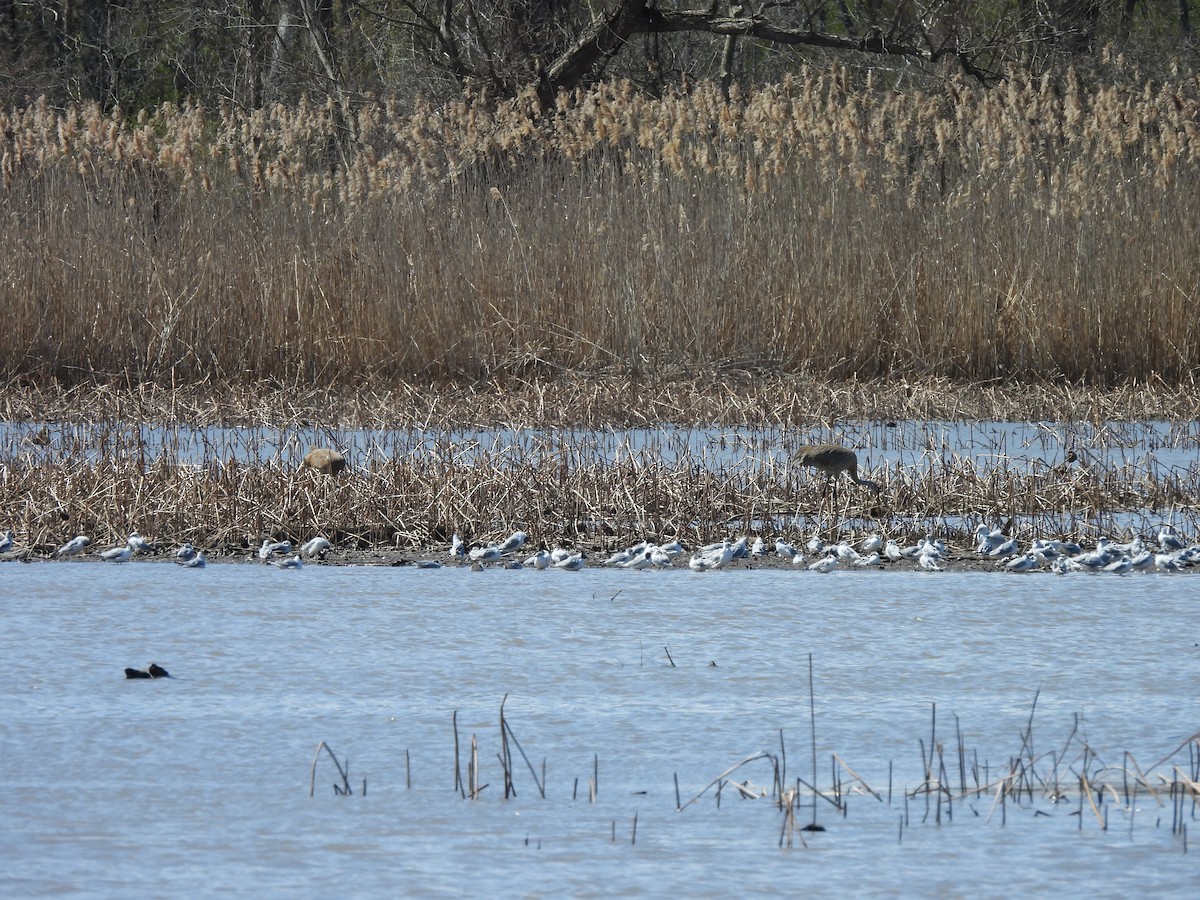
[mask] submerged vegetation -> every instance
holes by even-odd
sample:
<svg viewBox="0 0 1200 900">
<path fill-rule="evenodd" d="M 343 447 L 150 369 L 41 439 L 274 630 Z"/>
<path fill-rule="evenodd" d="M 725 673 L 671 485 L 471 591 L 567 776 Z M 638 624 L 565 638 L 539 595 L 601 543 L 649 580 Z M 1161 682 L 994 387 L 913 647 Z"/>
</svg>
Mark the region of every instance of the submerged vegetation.
<svg viewBox="0 0 1200 900">
<path fill-rule="evenodd" d="M 1078 712 L 1062 744 L 1056 734 L 1049 750 L 1035 750 L 1034 729 L 1039 689 L 1011 753 L 992 763 L 969 743 L 958 715 L 953 714 L 953 735 L 938 735 L 938 706 L 930 704 L 930 732 L 912 740 L 919 753 L 916 778 L 904 782 L 903 768 L 888 760 L 885 781 L 881 772 L 873 786 L 836 752 L 829 753 L 829 770 L 819 770 L 811 653 L 809 659 L 811 770 L 804 756 L 790 767 L 783 728 L 778 731 L 778 748 L 758 750 L 729 766 L 685 801 L 678 770 L 674 772 L 674 812 L 713 816 L 721 809 L 723 793 L 734 801 L 757 801 L 779 813 L 778 847 L 807 847 L 830 827 L 844 832 L 851 799 L 855 802 L 858 827 L 868 827 L 880 812 L 897 822 L 897 842 L 903 843 L 906 828 L 927 825 L 939 828 L 954 823 L 955 816 L 1005 828 L 1010 814 L 1023 824 L 1041 817 L 1074 820 L 1073 830 L 1106 832 L 1119 829 L 1132 839 L 1138 810 L 1147 810 L 1138 821 L 1164 831 L 1169 810 L 1171 846 L 1188 853 L 1188 823 L 1196 823 L 1200 786 L 1200 733 L 1191 734 L 1144 768 L 1130 751 L 1102 752 L 1089 742 Z M 596 752 L 584 785 L 579 777 L 549 785 L 546 758 L 531 760 L 504 713 L 507 693 L 500 704 L 498 734 L 484 734 L 500 745 L 492 780 L 483 784 L 481 737 L 472 732 L 469 747 L 459 729 L 457 709 L 452 715 L 454 790 L 463 800 L 516 801 L 518 782 L 525 796 L 553 803 L 564 798 L 568 784 L 572 804 L 582 801 L 585 790 L 588 806 L 598 803 L 602 757 Z M 317 746 L 308 779 L 308 796 L 315 795 L 322 749 L 338 774 L 332 785 L 334 796 L 355 797 L 348 767 L 322 739 Z M 413 790 L 411 754 L 404 750 L 404 790 Z M 637 843 L 637 812 L 628 831 L 631 844 Z M 637 791 L 638 796 L 663 798 L 667 791 Z M 387 772 L 396 783 L 400 780 L 398 763 Z M 664 651 L 671 668 L 676 667 L 668 646 Z M 358 796 L 366 796 L 367 780 L 363 778 Z M 617 841 L 617 822 L 612 822 L 611 841 Z M 1045 736 L 1039 733 L 1038 747 L 1045 747 Z"/>
</svg>

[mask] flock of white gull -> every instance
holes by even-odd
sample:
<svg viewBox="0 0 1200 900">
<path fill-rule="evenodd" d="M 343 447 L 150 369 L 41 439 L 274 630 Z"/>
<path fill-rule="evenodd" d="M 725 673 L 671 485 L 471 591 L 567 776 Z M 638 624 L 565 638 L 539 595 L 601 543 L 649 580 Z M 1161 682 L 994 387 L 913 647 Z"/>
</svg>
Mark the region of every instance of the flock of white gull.
<svg viewBox="0 0 1200 900">
<path fill-rule="evenodd" d="M 1159 529 L 1153 547 L 1138 536 L 1126 544 L 1102 538 L 1088 551 L 1076 542 L 1036 539 L 1023 552 L 1016 539 L 980 523 L 975 532 L 975 559 L 994 562 L 997 568 L 1009 572 L 1047 570 L 1060 574 L 1085 571 L 1120 574 L 1149 570 L 1175 572 L 1200 564 L 1200 544 L 1187 545 L 1169 524 Z M 760 535 L 750 542 L 747 536 L 705 545 L 693 551 L 686 562 L 689 569 L 700 572 L 723 569 L 735 561 L 760 559 L 772 555 L 813 572 L 828 573 L 842 567 L 874 568 L 908 561 L 921 571 L 942 572 L 950 555 L 945 541 L 928 536 L 907 547 L 872 532 L 855 547 L 847 539 L 831 545 L 814 536 L 801 548 L 778 536 L 771 548 Z M 467 550 L 459 534 L 453 537 L 450 556 L 469 559 L 474 567 L 497 562 L 511 568 L 583 568 L 585 553 L 566 549 L 541 550 L 521 562 L 519 558 L 528 535 L 518 530 L 505 541 Z M 687 551 L 677 540 L 666 544 L 644 541 L 612 554 L 600 564 L 630 570 L 674 568 Z"/>
<path fill-rule="evenodd" d="M 754 561 L 773 555 L 812 572 L 829 573 L 841 567 L 871 568 L 908 562 L 920 571 L 942 571 L 950 555 L 945 542 L 930 535 L 908 547 L 873 532 L 854 547 L 849 540 L 828 544 L 815 536 L 799 547 L 778 536 L 771 547 L 760 537 L 721 540 L 689 552 L 677 541 L 661 544 L 646 540 L 597 561 L 604 566 L 635 570 L 676 568 L 687 555 L 686 567 L 699 572 L 723 569 L 738 560 Z M 1103 537 L 1087 551 L 1075 542 L 1036 539 L 1023 551 L 1015 538 L 982 524 L 976 528 L 975 560 L 991 561 L 1002 571 L 1102 572 L 1120 574 L 1138 571 L 1178 572 L 1200 564 L 1200 544 L 1187 544 L 1169 524 L 1162 526 L 1149 544 L 1139 536 L 1123 544 Z M 580 570 L 590 561 L 584 551 L 564 548 L 542 549 L 527 556 L 528 533 L 518 530 L 502 541 L 470 547 L 455 533 L 448 552 L 452 560 L 478 570 L 488 567 Z M 333 546 L 325 537 L 316 537 L 296 547 L 289 541 L 264 540 L 256 555 L 261 562 L 283 569 L 301 569 L 307 560 L 322 558 Z M 124 544 L 98 552 L 100 560 L 122 564 L 141 554 L 155 554 L 157 547 L 134 531 Z M 202 568 L 208 563 L 204 552 L 186 543 L 172 553 L 173 561 L 184 568 Z M 60 546 L 53 555 L 58 559 L 79 556 L 92 544 L 88 536 L 80 535 Z M 9 554 L 15 545 L 12 530 L 0 537 L 0 554 Z M 440 560 L 418 560 L 415 565 L 422 568 L 441 568 Z"/>
</svg>

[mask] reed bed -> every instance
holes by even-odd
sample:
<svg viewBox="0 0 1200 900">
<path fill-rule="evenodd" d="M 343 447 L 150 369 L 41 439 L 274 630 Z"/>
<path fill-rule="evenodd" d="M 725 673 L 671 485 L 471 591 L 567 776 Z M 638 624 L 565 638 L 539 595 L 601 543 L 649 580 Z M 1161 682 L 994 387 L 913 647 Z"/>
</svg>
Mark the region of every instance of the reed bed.
<svg viewBox="0 0 1200 900">
<path fill-rule="evenodd" d="M 1158 378 L 1108 387 L 1058 381 L 1027 384 L 1010 381 L 979 383 L 935 377 L 842 381 L 742 369 L 697 378 L 648 379 L 611 375 L 592 377 L 585 373 L 496 379 L 465 384 L 430 384 L 410 381 L 358 386 L 300 385 L 284 388 L 270 382 L 162 386 L 146 381 L 129 388 L 106 384 L 39 384 L 20 377 L 0 382 L 0 421 L 12 423 L 86 423 L 115 428 L 175 423 L 199 427 L 284 427 L 307 424 L 330 428 L 395 429 L 418 427 L 447 430 L 521 425 L 528 428 L 689 427 L 729 426 L 744 429 L 833 427 L 846 421 L 967 422 L 1041 421 L 1115 428 L 1154 420 L 1184 423 L 1200 420 L 1200 387 L 1190 382 L 1170 384 Z"/>
<path fill-rule="evenodd" d="M 1186 72 L 1153 82 L 1113 60 L 1103 81 L 1084 82 L 1071 71 L 1036 78 L 1015 71 L 994 90 L 949 77 L 937 92 L 895 90 L 836 67 L 812 71 L 725 101 L 706 83 L 653 100 L 618 82 L 562 98 L 551 115 L 536 116 L 530 97 L 502 103 L 480 95 L 442 106 L 364 102 L 345 128 L 330 101 L 255 110 L 168 105 L 132 116 L 87 105 L 56 109 L 41 100 L 0 113 L 0 232 L 6 323 L 0 346 L 4 370 L 39 385 L 153 384 L 160 390 L 269 383 L 298 391 L 415 383 L 546 380 L 587 373 L 660 382 L 743 370 L 864 384 L 892 378 L 1190 386 L 1200 361 L 1200 326 L 1192 312 L 1200 291 L 1198 172 L 1200 78 Z"/>
<path fill-rule="evenodd" d="M 705 447 L 683 438 L 670 444 L 588 440 L 580 434 L 518 430 L 490 441 L 398 434 L 336 477 L 298 468 L 304 448 L 288 435 L 233 432 L 200 448 L 199 461 L 182 461 L 170 433 L 157 436 L 115 426 L 98 432 L 56 427 L 46 447 L 25 439 L 12 442 L 0 464 L 0 529 L 13 528 L 20 545 L 46 553 L 77 532 L 117 544 L 132 530 L 167 544 L 184 542 L 233 555 L 258 546 L 263 537 L 299 540 L 323 534 L 340 550 L 440 552 L 457 531 L 470 542 L 526 530 L 534 544 L 570 545 L 602 552 L 650 537 L 696 545 L 739 533 L 854 537 L 870 530 L 909 540 L 932 533 L 969 548 L 977 523 L 1002 524 L 1017 538 L 1114 536 L 1134 531 L 1150 534 L 1156 524 L 1167 519 L 1185 532 L 1200 533 L 1200 467 L 1163 467 L 1138 452 L 1139 463 L 1093 451 L 1081 441 L 1075 460 L 1014 459 L 998 452 L 987 461 L 933 449 L 910 462 L 882 463 L 866 473 L 881 484 L 879 497 L 848 484 L 828 491 L 822 479 L 785 462 L 800 436 L 791 433 L 713 436 Z M 1129 446 L 1157 447 L 1159 439 L 1129 434 Z M 1195 445 L 1195 433 L 1179 433 L 1183 447 Z M 1102 447 L 1111 437 L 1102 432 L 1092 438 Z"/>
</svg>

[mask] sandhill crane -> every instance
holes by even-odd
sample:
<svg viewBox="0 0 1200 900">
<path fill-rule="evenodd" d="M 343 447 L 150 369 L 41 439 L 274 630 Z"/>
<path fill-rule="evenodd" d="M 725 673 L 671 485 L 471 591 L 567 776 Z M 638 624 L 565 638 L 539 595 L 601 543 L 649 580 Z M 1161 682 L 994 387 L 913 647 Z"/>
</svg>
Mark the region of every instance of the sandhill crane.
<svg viewBox="0 0 1200 900">
<path fill-rule="evenodd" d="M 344 455 L 335 450 L 327 448 L 312 448 L 305 456 L 302 463 L 302 467 L 306 467 L 324 474 L 335 475 L 347 468 L 348 463 Z"/>
<path fill-rule="evenodd" d="M 835 444 L 822 444 L 801 447 L 792 455 L 792 464 L 808 466 L 818 470 L 827 476 L 828 485 L 832 485 L 839 474 L 845 472 L 850 479 L 857 484 L 867 486 L 877 493 L 881 490 L 876 482 L 859 478 L 857 471 L 858 464 L 856 453 L 852 450 Z"/>
</svg>

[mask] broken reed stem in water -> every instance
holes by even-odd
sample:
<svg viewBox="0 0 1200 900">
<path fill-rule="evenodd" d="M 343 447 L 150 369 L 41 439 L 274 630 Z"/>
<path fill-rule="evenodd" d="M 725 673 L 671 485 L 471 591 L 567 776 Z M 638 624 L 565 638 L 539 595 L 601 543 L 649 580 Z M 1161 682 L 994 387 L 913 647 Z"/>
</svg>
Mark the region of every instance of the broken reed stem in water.
<svg viewBox="0 0 1200 900">
<path fill-rule="evenodd" d="M 329 746 L 323 740 L 318 744 L 310 772 L 310 798 L 315 795 L 315 771 L 322 750 L 325 750 L 329 757 L 333 762 L 342 780 L 342 785 L 334 785 L 335 793 L 342 796 L 347 796 L 353 793 L 348 779 L 349 761 L 347 760 L 344 767 Z M 364 780 L 364 794 L 365 792 L 365 778 Z"/>
<path fill-rule="evenodd" d="M 813 667 L 811 651 L 808 655 L 808 665 L 810 704 L 810 724 L 812 767 L 812 789 L 814 793 L 813 808 L 813 817 L 811 826 L 815 828 L 817 823 L 817 805 L 815 797 L 818 792 L 817 787 L 817 753 L 815 723 L 815 695 L 813 679 Z"/>
<path fill-rule="evenodd" d="M 508 694 L 506 693 L 502 699 L 499 712 L 499 719 L 501 742 L 501 752 L 497 755 L 502 767 L 504 782 L 504 800 L 516 795 L 512 777 L 511 752 L 508 743 L 508 731 L 504 713 L 504 707 Z"/>
<path fill-rule="evenodd" d="M 454 740 L 454 765 L 455 790 L 459 791 L 461 796 L 465 799 L 466 795 L 461 774 L 460 751 L 460 744 L 457 723 L 457 709 L 452 712 L 452 721 Z"/>
<path fill-rule="evenodd" d="M 835 753 L 833 758 L 852 778 L 858 782 L 878 801 L 883 802 L 881 796 L 859 775 Z M 889 796 L 890 794 L 890 761 L 889 763 Z"/>
<path fill-rule="evenodd" d="M 961 725 L 958 715 L 954 714 L 956 738 L 956 742 L 957 756 L 959 765 L 960 783 L 960 796 L 966 796 L 967 791 L 965 773 L 966 768 L 965 763 L 965 751 L 962 734 Z"/>
<path fill-rule="evenodd" d="M 679 806 L 677 811 L 682 811 L 702 797 L 709 789 L 725 780 L 730 774 L 748 763 L 762 759 L 771 760 L 777 771 L 778 762 L 774 756 L 764 751 L 758 751 L 730 767 L 711 781 L 698 793 L 681 806 Z"/>
<path fill-rule="evenodd" d="M 779 729 L 780 750 L 777 779 L 777 789 L 779 796 L 783 792 L 786 781 L 786 754 L 783 729 Z"/>
<path fill-rule="evenodd" d="M 472 733 L 471 740 L 471 749 L 468 767 L 469 795 L 472 800 L 477 800 L 479 794 L 485 786 L 480 784 L 479 758 L 477 736 Z"/>
<path fill-rule="evenodd" d="M 501 704 L 501 711 L 500 716 L 504 757 L 507 761 L 506 768 L 506 779 L 511 787 L 511 754 L 506 740 L 510 737 L 530 772 L 541 797 L 545 799 L 545 762 L 543 758 L 542 775 L 540 781 L 537 773 L 504 715 L 503 708 L 508 695 L 506 693 Z M 515 797 L 515 787 L 512 793 Z"/>
</svg>

